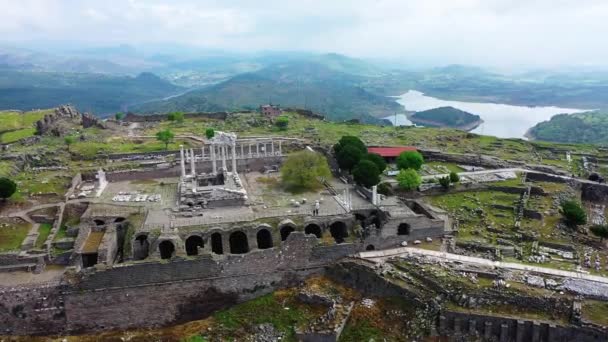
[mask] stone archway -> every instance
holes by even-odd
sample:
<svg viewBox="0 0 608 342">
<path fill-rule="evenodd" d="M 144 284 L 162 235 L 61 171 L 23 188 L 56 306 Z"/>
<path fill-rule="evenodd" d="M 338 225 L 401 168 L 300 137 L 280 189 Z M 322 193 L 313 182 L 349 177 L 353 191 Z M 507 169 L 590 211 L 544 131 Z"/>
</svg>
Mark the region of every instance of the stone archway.
<svg viewBox="0 0 608 342">
<path fill-rule="evenodd" d="M 199 255 L 199 248 L 201 249 L 204 247 L 203 238 L 197 235 L 193 235 L 189 237 L 188 237 L 185 242 L 186 254 L 189 256 Z"/>
<path fill-rule="evenodd" d="M 269 230 L 265 229 L 260 229 L 257 233 L 256 237 L 258 250 L 259 249 L 265 249 L 272 248 L 273 246 L 272 236 Z"/>
<path fill-rule="evenodd" d="M 285 225 L 280 228 L 281 240 L 284 241 L 286 240 L 291 233 L 295 231 L 295 228 L 290 225 Z"/>
<path fill-rule="evenodd" d="M 165 240 L 159 243 L 159 250 L 161 257 L 161 259 L 169 259 L 173 257 L 175 252 L 175 246 L 172 241 L 168 240 Z"/>
<path fill-rule="evenodd" d="M 305 230 L 305 234 L 310 234 L 314 235 L 318 238 L 320 239 L 322 236 L 322 232 L 321 227 L 317 224 L 313 223 L 309 223 L 311 224 L 306 225 Z"/>
<path fill-rule="evenodd" d="M 366 251 L 373 251 L 375 250 L 375 246 L 372 244 L 366 246 Z"/>
<path fill-rule="evenodd" d="M 123 217 L 117 217 L 114 221 L 114 223 L 121 223 L 125 221 L 126 219 Z"/>
<path fill-rule="evenodd" d="M 218 232 L 211 234 L 211 241 L 212 253 L 220 255 L 223 254 L 223 246 L 222 235 Z"/>
<path fill-rule="evenodd" d="M 400 223 L 398 227 L 397 235 L 409 235 L 411 232 L 411 228 L 410 224 L 406 223 Z"/>
<path fill-rule="evenodd" d="M 134 260 L 142 260 L 148 257 L 149 253 L 149 245 L 148 236 L 146 235 L 140 235 L 135 238 L 135 240 L 133 246 L 133 256 Z"/>
<path fill-rule="evenodd" d="M 231 233 L 229 237 L 230 251 L 231 254 L 244 254 L 249 252 L 248 240 L 246 234 L 241 231 L 236 231 Z"/>
<path fill-rule="evenodd" d="M 330 232 L 336 243 L 339 244 L 344 242 L 346 237 L 348 237 L 347 224 L 341 221 L 334 221 L 330 226 Z"/>
<path fill-rule="evenodd" d="M 97 225 L 95 226 L 101 226 L 105 225 L 105 221 L 98 219 L 96 219 L 92 221 Z"/>
</svg>

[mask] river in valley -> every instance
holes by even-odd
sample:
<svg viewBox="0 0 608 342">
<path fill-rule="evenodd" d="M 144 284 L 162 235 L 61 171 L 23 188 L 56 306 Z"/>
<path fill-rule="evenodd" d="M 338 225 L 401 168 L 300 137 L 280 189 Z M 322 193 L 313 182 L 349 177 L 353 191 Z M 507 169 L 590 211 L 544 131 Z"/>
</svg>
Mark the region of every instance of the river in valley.
<svg viewBox="0 0 608 342">
<path fill-rule="evenodd" d="M 511 105 L 492 103 L 481 103 L 443 100 L 426 95 L 419 91 L 411 90 L 406 93 L 397 97 L 397 102 L 403 105 L 407 111 L 422 111 L 440 107 L 450 106 L 480 116 L 484 123 L 471 132 L 480 134 L 496 136 L 502 138 L 523 138 L 528 129 L 540 122 L 548 120 L 555 114 L 569 113 L 568 114 L 587 111 L 587 110 L 552 107 L 532 107 Z M 394 123 L 396 117 L 397 125 L 411 125 L 405 114 L 396 114 L 385 118 Z"/>
</svg>

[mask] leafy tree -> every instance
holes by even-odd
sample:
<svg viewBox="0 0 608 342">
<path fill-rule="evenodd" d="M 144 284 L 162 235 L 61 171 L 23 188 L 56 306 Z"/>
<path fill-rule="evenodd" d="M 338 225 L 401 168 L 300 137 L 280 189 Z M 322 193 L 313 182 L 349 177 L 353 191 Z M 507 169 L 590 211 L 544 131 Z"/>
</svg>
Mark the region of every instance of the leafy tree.
<svg viewBox="0 0 608 342">
<path fill-rule="evenodd" d="M 335 146 L 334 144 L 334 152 L 337 154 L 344 148 L 347 146 L 352 146 L 356 148 L 360 151 L 362 155 L 367 153 L 367 148 L 366 146 L 358 137 L 354 136 L 343 136 Z"/>
<path fill-rule="evenodd" d="M 168 148 L 168 144 L 170 144 L 173 140 L 175 136 L 173 132 L 168 129 L 162 131 L 156 132 L 156 136 L 157 140 L 162 142 L 166 145 L 165 146 L 166 151 Z"/>
<path fill-rule="evenodd" d="M 416 170 L 412 169 L 402 169 L 399 173 L 396 178 L 399 185 L 402 189 L 408 190 L 412 190 L 416 189 L 420 185 L 422 181 L 421 177 Z"/>
<path fill-rule="evenodd" d="M 362 159 L 363 153 L 360 149 L 353 145 L 347 145 L 339 150 L 336 155 L 337 161 L 341 169 L 351 171 L 356 164 Z"/>
<path fill-rule="evenodd" d="M 215 136 L 215 132 L 213 128 L 207 128 L 205 132 L 205 137 L 206 135 L 207 139 L 211 139 Z"/>
<path fill-rule="evenodd" d="M 120 121 L 124 118 L 125 114 L 121 112 L 117 112 L 115 115 L 115 119 L 118 121 Z"/>
<path fill-rule="evenodd" d="M 378 184 L 380 181 L 380 172 L 377 167 L 375 163 L 369 160 L 363 159 L 355 166 L 352 173 L 355 181 L 359 184 L 368 188 Z"/>
<path fill-rule="evenodd" d="M 290 155 L 286 160 L 281 168 L 282 183 L 289 189 L 293 191 L 315 190 L 320 184 L 320 179 L 330 177 L 331 173 L 326 158 L 322 155 L 316 152 L 305 150 Z"/>
<path fill-rule="evenodd" d="M 378 154 L 374 153 L 367 153 L 363 158 L 364 160 L 368 160 L 374 163 L 378 169 L 381 174 L 386 168 L 387 164 L 383 157 Z"/>
<path fill-rule="evenodd" d="M 0 198 L 2 198 L 4 202 L 5 201 L 15 193 L 17 189 L 17 187 L 16 183 L 11 180 L 7 178 L 0 178 Z"/>
<path fill-rule="evenodd" d="M 585 211 L 582 207 L 577 201 L 573 200 L 565 200 L 561 205 L 561 210 L 562 214 L 570 224 L 575 226 L 585 224 L 587 223 L 587 216 Z"/>
<path fill-rule="evenodd" d="M 455 172 L 451 171 L 449 175 L 449 180 L 450 178 L 451 183 L 458 183 L 460 180 L 459 175 Z"/>
<path fill-rule="evenodd" d="M 184 122 L 184 113 L 182 112 L 173 112 L 168 114 L 168 120 L 173 122 L 182 123 Z"/>
<path fill-rule="evenodd" d="M 424 162 L 424 160 L 422 156 L 419 152 L 415 151 L 405 151 L 400 154 L 397 158 L 396 162 L 399 169 L 408 169 L 410 168 L 415 170 L 419 170 Z"/>
<path fill-rule="evenodd" d="M 447 190 L 450 187 L 451 183 L 451 178 L 448 176 L 443 177 L 439 178 L 439 183 L 443 188 Z"/>
<path fill-rule="evenodd" d="M 71 145 L 75 142 L 75 138 L 72 136 L 66 136 L 64 139 L 64 143 L 66 144 L 68 152 L 70 151 L 70 145 Z"/>
<path fill-rule="evenodd" d="M 289 118 L 286 116 L 279 116 L 275 121 L 275 126 L 276 126 L 281 130 L 286 130 L 289 124 Z"/>
<path fill-rule="evenodd" d="M 386 182 L 385 182 L 378 184 L 377 192 L 384 195 L 388 196 L 392 196 L 394 194 L 393 189 L 390 183 Z"/>
<path fill-rule="evenodd" d="M 590 227 L 590 230 L 595 236 L 600 237 L 601 241 L 602 241 L 606 238 L 608 238 L 608 225 L 592 225 L 594 226 Z"/>
</svg>

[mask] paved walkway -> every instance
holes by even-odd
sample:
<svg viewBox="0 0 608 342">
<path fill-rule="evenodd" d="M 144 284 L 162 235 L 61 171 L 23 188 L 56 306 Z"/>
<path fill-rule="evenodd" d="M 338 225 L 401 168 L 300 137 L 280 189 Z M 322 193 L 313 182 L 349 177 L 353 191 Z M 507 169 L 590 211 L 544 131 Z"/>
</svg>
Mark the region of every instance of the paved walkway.
<svg viewBox="0 0 608 342">
<path fill-rule="evenodd" d="M 608 284 L 608 278 L 606 277 L 592 275 L 580 272 L 567 271 L 517 263 L 494 261 L 482 258 L 461 255 L 409 247 L 400 248 L 380 251 L 371 251 L 358 253 L 358 258 L 368 259 L 374 261 L 382 262 L 393 257 L 419 255 L 440 259 L 448 262 L 472 264 L 489 267 L 503 268 L 507 269 L 532 272 L 569 278 L 574 278 Z"/>
</svg>

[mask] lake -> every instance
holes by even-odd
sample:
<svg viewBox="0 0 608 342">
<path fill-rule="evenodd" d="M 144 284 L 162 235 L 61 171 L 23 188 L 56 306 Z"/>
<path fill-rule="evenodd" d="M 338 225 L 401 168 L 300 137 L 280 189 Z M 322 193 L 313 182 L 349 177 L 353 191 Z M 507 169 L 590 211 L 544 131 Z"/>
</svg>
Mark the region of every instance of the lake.
<svg viewBox="0 0 608 342">
<path fill-rule="evenodd" d="M 540 122 L 548 120 L 555 114 L 569 113 L 568 114 L 587 111 L 588 110 L 553 107 L 535 107 L 519 106 L 491 103 L 485 103 L 467 102 L 443 100 L 426 95 L 419 91 L 411 90 L 406 93 L 397 97 L 397 102 L 403 105 L 407 111 L 422 111 L 440 107 L 450 106 L 470 113 L 478 115 L 483 119 L 484 123 L 471 132 L 475 133 L 489 135 L 505 138 L 523 138 L 527 130 Z M 397 114 L 397 125 L 411 125 L 405 114 Z M 390 120 L 394 125 L 395 119 L 395 115 L 384 118 Z"/>
</svg>

